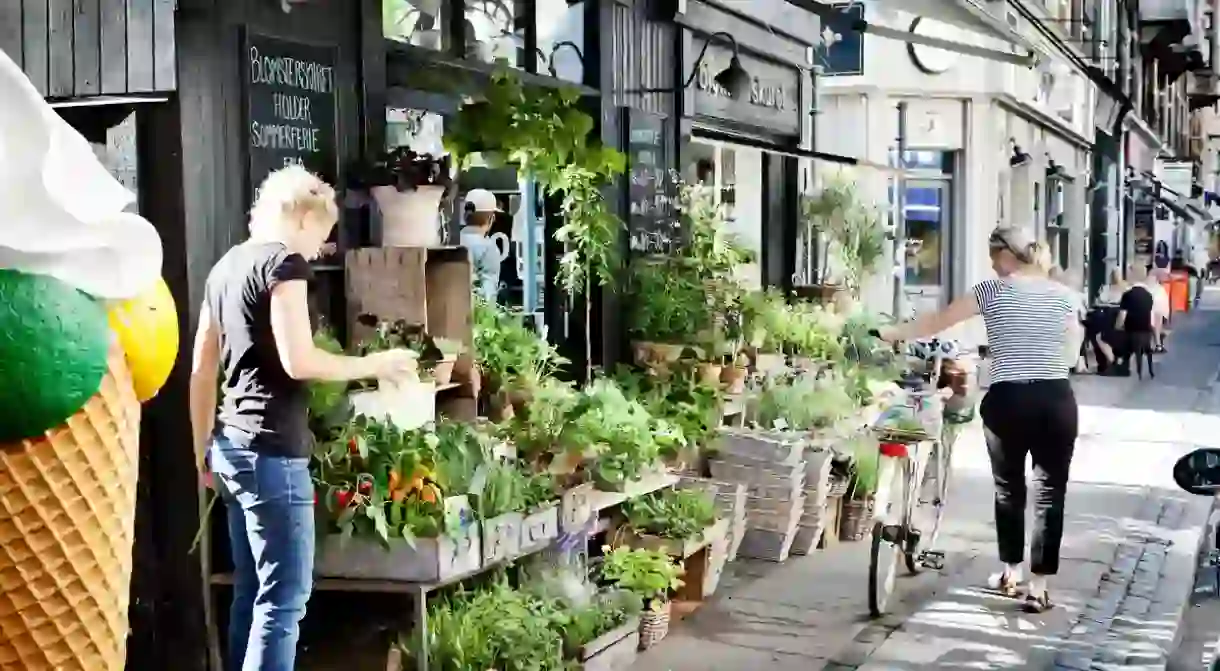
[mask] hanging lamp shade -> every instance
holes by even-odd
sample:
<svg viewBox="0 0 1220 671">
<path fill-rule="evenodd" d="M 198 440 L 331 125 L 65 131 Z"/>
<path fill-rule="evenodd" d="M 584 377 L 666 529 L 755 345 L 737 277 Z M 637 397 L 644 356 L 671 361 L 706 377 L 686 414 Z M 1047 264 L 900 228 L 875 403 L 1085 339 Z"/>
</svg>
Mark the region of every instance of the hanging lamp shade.
<svg viewBox="0 0 1220 671">
<path fill-rule="evenodd" d="M 728 66 L 714 77 L 715 82 L 735 99 L 743 99 L 749 95 L 752 79 L 750 75 L 743 66 L 738 55 L 734 53 Z"/>
</svg>

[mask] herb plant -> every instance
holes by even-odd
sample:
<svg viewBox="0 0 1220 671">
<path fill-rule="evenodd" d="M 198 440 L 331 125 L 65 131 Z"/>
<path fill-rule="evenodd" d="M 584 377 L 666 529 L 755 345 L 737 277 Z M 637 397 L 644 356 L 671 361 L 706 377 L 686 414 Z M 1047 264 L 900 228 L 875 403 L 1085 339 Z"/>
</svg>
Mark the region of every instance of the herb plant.
<svg viewBox="0 0 1220 671">
<path fill-rule="evenodd" d="M 643 600 L 646 607 L 658 609 L 667 601 L 670 593 L 682 587 L 683 583 L 681 577 L 683 570 L 673 559 L 663 552 L 651 550 L 618 547 L 605 554 L 601 568 L 601 578 L 621 589 L 631 592 Z"/>
<path fill-rule="evenodd" d="M 716 510 L 712 498 L 703 491 L 692 489 L 665 490 L 627 501 L 624 505 L 623 510 L 629 524 L 638 532 L 670 539 L 681 540 L 695 539 L 716 522 Z"/>
</svg>

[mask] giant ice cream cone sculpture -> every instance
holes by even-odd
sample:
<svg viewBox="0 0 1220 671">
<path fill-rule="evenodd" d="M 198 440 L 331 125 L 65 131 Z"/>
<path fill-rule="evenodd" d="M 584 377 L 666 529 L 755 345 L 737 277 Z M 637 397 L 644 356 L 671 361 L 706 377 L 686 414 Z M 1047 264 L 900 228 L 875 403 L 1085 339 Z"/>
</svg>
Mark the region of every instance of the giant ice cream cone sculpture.
<svg viewBox="0 0 1220 671">
<path fill-rule="evenodd" d="M 167 377 L 177 351 L 177 319 L 170 294 L 160 278 L 161 246 L 156 230 L 141 217 L 122 211 L 134 199 L 98 162 L 88 144 L 48 107 L 13 62 L 0 51 L 0 669 L 116 671 L 124 667 L 138 469 L 140 402 L 154 395 Z"/>
</svg>

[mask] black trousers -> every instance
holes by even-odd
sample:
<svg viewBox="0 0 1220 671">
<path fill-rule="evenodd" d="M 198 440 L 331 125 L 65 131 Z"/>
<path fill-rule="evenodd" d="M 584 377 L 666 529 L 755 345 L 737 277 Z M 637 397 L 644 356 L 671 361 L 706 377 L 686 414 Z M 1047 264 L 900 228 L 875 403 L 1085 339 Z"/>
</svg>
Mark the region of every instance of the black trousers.
<svg viewBox="0 0 1220 671">
<path fill-rule="evenodd" d="M 1030 553 L 1032 573 L 1051 576 L 1058 572 L 1061 541 L 1063 532 L 1065 495 L 1078 428 L 1078 406 L 1068 380 L 1040 380 L 1027 382 L 998 382 L 990 387 L 980 406 L 995 485 L 995 517 L 1000 561 L 1009 564 L 1020 564 L 1024 559 L 1027 492 L 1025 473 L 1026 455 L 1032 456 L 1034 472 L 1034 527 Z"/>
</svg>

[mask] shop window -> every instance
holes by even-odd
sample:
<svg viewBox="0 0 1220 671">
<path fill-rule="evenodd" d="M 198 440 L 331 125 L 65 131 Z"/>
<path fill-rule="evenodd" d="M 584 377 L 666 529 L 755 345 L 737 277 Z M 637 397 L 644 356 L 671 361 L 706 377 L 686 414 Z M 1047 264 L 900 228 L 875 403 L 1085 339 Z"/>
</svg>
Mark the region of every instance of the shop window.
<svg viewBox="0 0 1220 671">
<path fill-rule="evenodd" d="M 1052 178 L 1047 181 L 1045 239 L 1050 251 L 1052 262 L 1063 270 L 1069 270 L 1072 266 L 1070 254 L 1070 230 L 1065 219 L 1065 181 L 1060 178 Z"/>
<path fill-rule="evenodd" d="M 902 164 L 912 176 L 903 181 L 905 245 L 904 266 L 904 281 L 912 308 L 918 313 L 944 302 L 949 296 L 950 268 L 952 238 L 955 230 L 953 192 L 954 153 L 937 150 L 908 150 L 903 157 Z M 895 187 L 892 183 L 888 192 L 892 213 L 895 199 Z"/>
<path fill-rule="evenodd" d="M 383 20 L 383 33 L 386 38 L 420 47 L 441 51 L 448 50 L 450 45 L 449 30 L 450 17 L 453 7 L 451 0 L 383 0 L 382 6 Z"/>
<path fill-rule="evenodd" d="M 584 2 L 570 2 L 566 0 L 536 0 L 535 23 L 537 33 L 538 55 L 537 72 L 550 75 L 569 82 L 582 83 L 584 79 L 584 24 L 586 8 Z"/>
<path fill-rule="evenodd" d="M 761 257 L 763 221 L 762 184 L 762 151 L 739 146 L 695 140 L 689 143 L 683 155 L 685 166 L 682 174 L 687 182 L 704 184 L 714 190 L 716 202 L 724 207 L 729 232 L 736 236 L 739 243 L 754 254 L 756 259 Z M 742 279 L 755 286 L 761 286 L 761 266 L 756 262 L 739 269 Z"/>
<path fill-rule="evenodd" d="M 528 14 L 527 3 L 516 0 L 465 0 L 464 5 L 466 58 L 490 63 L 502 60 L 515 68 L 521 66 L 524 60 L 524 30 Z"/>
</svg>

